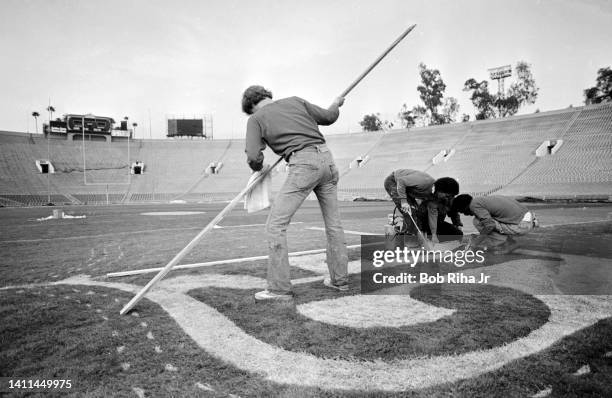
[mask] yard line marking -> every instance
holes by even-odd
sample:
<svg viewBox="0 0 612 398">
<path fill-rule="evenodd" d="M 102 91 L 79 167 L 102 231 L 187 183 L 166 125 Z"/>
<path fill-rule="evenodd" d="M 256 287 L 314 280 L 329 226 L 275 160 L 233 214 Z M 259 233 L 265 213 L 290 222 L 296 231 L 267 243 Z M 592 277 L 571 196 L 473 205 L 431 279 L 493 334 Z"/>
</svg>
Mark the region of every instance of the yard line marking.
<svg viewBox="0 0 612 398">
<path fill-rule="evenodd" d="M 383 235 L 381 234 L 366 232 L 356 231 L 348 230 L 344 230 L 345 235 L 346 234 L 361 235 L 375 236 L 376 235 Z M 321 227 L 310 227 L 306 229 L 313 230 L 325 231 L 325 228 Z"/>
<path fill-rule="evenodd" d="M 164 228 L 145 230 L 128 231 L 91 235 L 87 235 L 63 237 L 28 239 L 6 240 L 0 240 L 0 243 L 29 243 L 60 240 L 75 240 L 117 236 L 126 235 L 172 231 L 179 231 L 200 230 L 200 227 L 184 227 L 180 228 Z M 266 225 L 265 223 L 263 224 L 253 224 L 230 226 L 221 226 L 222 229 L 239 227 L 262 226 Z M 304 222 L 295 222 L 290 224 L 301 224 Z"/>
<path fill-rule="evenodd" d="M 261 223 L 257 224 L 253 224 L 233 225 L 224 226 L 218 225 L 213 228 L 220 229 L 232 228 L 249 227 L 260 226 L 264 226 L 267 224 L 265 223 Z M 302 224 L 305 222 L 293 222 L 289 224 L 291 225 L 298 224 Z"/>
<path fill-rule="evenodd" d="M 198 227 L 184 227 L 182 228 L 164 228 L 145 230 L 128 231 L 100 234 L 62 237 L 31 239 L 7 240 L 0 240 L 0 243 L 21 243 L 40 242 L 44 241 L 65 240 L 72 240 L 87 239 L 103 237 L 108 237 L 124 235 L 130 235 L 146 233 L 162 232 L 169 231 L 179 231 L 198 230 L 202 228 Z"/>
<path fill-rule="evenodd" d="M 587 221 L 577 222 L 565 223 L 553 224 L 541 225 L 540 228 L 546 228 L 558 226 L 575 225 L 585 224 L 594 223 L 599 223 L 612 222 L 612 220 L 608 219 L 605 219 L 601 220 Z"/>
<path fill-rule="evenodd" d="M 229 264 L 267 259 L 269 255 L 263 255 L 261 256 L 247 257 L 213 261 L 209 262 L 189 264 L 179 265 L 174 267 L 172 270 L 187 269 L 212 266 L 216 265 Z M 136 270 L 110 273 L 107 273 L 106 277 L 115 277 L 137 275 L 156 272 L 158 272 L 164 267 L 153 268 Z M 301 251 L 289 253 L 289 256 L 300 256 L 304 255 L 322 253 L 326 252 L 326 249 L 314 249 L 312 250 Z M 347 249 L 358 248 L 362 245 L 351 245 L 346 247 Z"/>
</svg>

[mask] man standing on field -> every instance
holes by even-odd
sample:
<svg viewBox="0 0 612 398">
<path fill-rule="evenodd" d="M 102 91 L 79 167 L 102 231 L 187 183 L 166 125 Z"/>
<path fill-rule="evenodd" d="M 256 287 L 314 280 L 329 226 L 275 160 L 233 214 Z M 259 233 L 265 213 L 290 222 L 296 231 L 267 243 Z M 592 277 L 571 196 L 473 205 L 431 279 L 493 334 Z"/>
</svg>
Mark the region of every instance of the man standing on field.
<svg viewBox="0 0 612 398">
<path fill-rule="evenodd" d="M 337 190 L 339 174 L 331 153 L 325 143 L 325 139 L 319 130 L 317 125 L 330 125 L 336 121 L 339 116 L 339 108 L 344 102 L 344 97 L 337 98 L 326 110 L 297 97 L 292 97 L 273 101 L 271 92 L 260 86 L 251 86 L 242 95 L 242 110 L 250 116 L 247 123 L 246 146 L 247 163 L 253 171 L 260 171 L 264 166 L 264 158 L 263 151 L 267 144 L 274 153 L 283 157 L 288 164 L 288 175 L 270 210 L 266 225 L 266 231 L 269 248 L 267 279 L 268 289 L 255 294 L 256 300 L 288 300 L 293 297 L 291 283 L 286 232 L 292 218 L 308 195 L 314 191 L 319 203 L 325 224 L 327 243 L 327 261 L 330 277 L 324 281 L 325 285 L 340 291 L 348 291 L 348 258 L 345 238 L 338 209 Z"/>
</svg>

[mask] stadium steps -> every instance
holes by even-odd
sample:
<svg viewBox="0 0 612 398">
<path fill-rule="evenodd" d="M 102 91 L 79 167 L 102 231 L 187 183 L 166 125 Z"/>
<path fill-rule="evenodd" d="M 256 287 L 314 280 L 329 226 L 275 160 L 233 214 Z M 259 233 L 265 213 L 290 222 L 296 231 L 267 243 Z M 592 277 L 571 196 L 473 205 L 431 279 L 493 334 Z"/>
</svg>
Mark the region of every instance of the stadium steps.
<svg viewBox="0 0 612 398">
<path fill-rule="evenodd" d="M 0 204 L 4 207 L 18 207 L 25 206 L 24 203 L 6 197 L 0 196 Z"/>
<path fill-rule="evenodd" d="M 70 194 L 66 193 L 62 194 L 67 197 L 73 204 L 83 204 L 82 202 Z"/>
</svg>

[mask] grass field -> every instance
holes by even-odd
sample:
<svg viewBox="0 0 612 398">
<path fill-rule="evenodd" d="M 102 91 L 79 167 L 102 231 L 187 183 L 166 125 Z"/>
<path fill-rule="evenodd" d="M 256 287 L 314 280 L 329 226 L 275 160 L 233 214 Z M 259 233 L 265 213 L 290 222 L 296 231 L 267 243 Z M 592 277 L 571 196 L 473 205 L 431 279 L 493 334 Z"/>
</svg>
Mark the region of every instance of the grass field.
<svg viewBox="0 0 612 398">
<path fill-rule="evenodd" d="M 108 279 L 106 273 L 163 266 L 178 252 L 219 212 L 223 205 L 156 205 L 137 206 L 65 207 L 64 211 L 87 218 L 36 221 L 51 214 L 51 208 L 0 208 L 1 232 L 0 289 L 0 378 L 72 379 L 72 387 L 57 396 L 191 397 L 196 396 L 227 397 L 371 397 L 612 396 L 612 247 L 611 205 L 533 205 L 544 227 L 521 239 L 522 248 L 517 253 L 492 259 L 484 268 L 465 267 L 466 272 L 490 271 L 498 280 L 491 285 L 416 286 L 404 295 L 361 295 L 359 288 L 360 251 L 350 249 L 351 290 L 342 294 L 321 285 L 327 269 L 322 254 L 291 258 L 296 299 L 289 303 L 255 304 L 253 293 L 265 287 L 266 260 L 252 260 L 172 272 L 125 317 L 118 312 L 155 273 Z M 236 209 L 181 262 L 187 264 L 260 256 L 268 253 L 263 234 L 266 212 L 250 215 Z M 361 233 L 382 233 L 390 203 L 343 203 L 341 209 L 348 245 L 359 245 Z M 325 239 L 317 203 L 306 202 L 289 227 L 290 252 L 325 248 Z M 187 215 L 160 215 L 155 213 L 179 211 L 201 212 Z M 23 392 L 10 391 L 2 384 L 0 394 L 23 396 Z M 470 220 L 464 220 L 468 233 L 471 228 Z"/>
</svg>

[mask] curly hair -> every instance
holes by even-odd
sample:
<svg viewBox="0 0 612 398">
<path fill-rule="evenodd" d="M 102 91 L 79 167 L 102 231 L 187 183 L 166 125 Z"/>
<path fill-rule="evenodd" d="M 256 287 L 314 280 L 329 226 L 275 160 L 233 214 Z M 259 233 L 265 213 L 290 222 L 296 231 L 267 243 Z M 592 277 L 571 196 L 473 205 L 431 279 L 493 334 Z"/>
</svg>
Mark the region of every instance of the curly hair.
<svg viewBox="0 0 612 398">
<path fill-rule="evenodd" d="M 253 112 L 253 107 L 259 103 L 262 100 L 266 98 L 272 99 L 272 93 L 261 86 L 257 85 L 254 85 L 247 88 L 244 92 L 242 98 L 242 109 L 247 115 L 251 115 Z"/>
<path fill-rule="evenodd" d="M 454 179 L 449 177 L 442 177 L 434 182 L 435 190 L 439 192 L 443 192 L 454 196 L 459 193 L 459 186 L 458 182 Z"/>
</svg>

